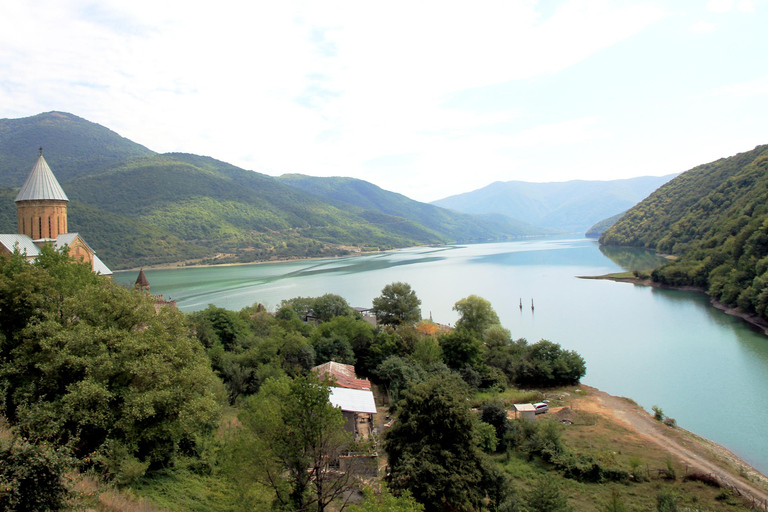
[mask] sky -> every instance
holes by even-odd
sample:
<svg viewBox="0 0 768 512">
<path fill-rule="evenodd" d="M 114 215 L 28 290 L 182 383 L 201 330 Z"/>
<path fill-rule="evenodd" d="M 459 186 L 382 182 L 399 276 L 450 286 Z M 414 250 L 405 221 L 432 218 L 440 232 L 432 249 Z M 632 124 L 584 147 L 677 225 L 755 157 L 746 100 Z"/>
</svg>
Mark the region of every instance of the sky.
<svg viewBox="0 0 768 512">
<path fill-rule="evenodd" d="M 359 178 L 425 203 L 481 188 L 495 181 L 531 181 L 608 180 L 679 172 L 768 143 L 768 0 L 626 1 L 579 0 L 433 1 L 232 1 L 202 2 L 151 0 L 31 0 L 0 3 L 0 118 L 20 118 L 54 110 L 68 112 L 97 123 L 157 152 L 185 152 L 208 156 L 275 177 L 288 173 Z"/>
</svg>

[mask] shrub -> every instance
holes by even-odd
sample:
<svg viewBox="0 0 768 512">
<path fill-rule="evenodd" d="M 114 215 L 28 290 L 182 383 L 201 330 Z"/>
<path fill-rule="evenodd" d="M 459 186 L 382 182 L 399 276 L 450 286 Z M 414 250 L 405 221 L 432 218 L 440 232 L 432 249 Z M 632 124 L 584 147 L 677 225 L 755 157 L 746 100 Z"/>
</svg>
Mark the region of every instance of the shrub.
<svg viewBox="0 0 768 512">
<path fill-rule="evenodd" d="M 705 484 L 711 487 L 719 488 L 722 486 L 718 480 L 714 475 L 697 472 L 692 472 L 685 475 L 683 479 L 685 481 L 697 481 Z"/>
<path fill-rule="evenodd" d="M 37 446 L 18 439 L 0 443 L 0 510 L 34 512 L 38 511 L 59 510 L 63 508 L 68 492 L 62 481 L 62 476 L 65 466 L 64 458 L 47 446 Z"/>
<path fill-rule="evenodd" d="M 675 428 L 676 426 L 676 421 L 674 418 L 666 417 L 663 421 L 664 425 L 669 426 L 667 427 Z"/>
</svg>

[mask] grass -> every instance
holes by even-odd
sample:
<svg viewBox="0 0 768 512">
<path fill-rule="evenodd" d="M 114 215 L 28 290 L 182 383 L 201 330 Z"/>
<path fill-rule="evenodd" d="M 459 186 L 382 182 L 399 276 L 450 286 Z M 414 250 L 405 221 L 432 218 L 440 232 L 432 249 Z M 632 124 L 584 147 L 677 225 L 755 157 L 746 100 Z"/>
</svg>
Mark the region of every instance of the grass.
<svg viewBox="0 0 768 512">
<path fill-rule="evenodd" d="M 575 511 L 597 510 L 610 500 L 612 493 L 617 492 L 629 510 L 655 510 L 657 493 L 669 492 L 679 496 L 678 508 L 686 507 L 691 510 L 724 511 L 745 510 L 749 508 L 737 498 L 723 499 L 723 490 L 696 479 L 685 480 L 686 467 L 669 458 L 668 454 L 620 425 L 599 415 L 580 410 L 577 402 L 574 407 L 576 416 L 572 425 L 560 425 L 561 435 L 569 449 L 596 457 L 602 464 L 619 466 L 629 471 L 634 467 L 640 469 L 642 481 L 625 483 L 607 482 L 596 484 L 579 482 L 563 477 L 542 461 L 527 463 L 520 455 L 497 456 L 497 460 L 503 469 L 513 478 L 519 491 L 525 492 L 531 489 L 537 479 L 547 472 L 557 475 L 562 491 L 569 497 L 569 503 Z M 678 477 L 673 480 L 664 476 L 668 471 L 668 464 L 673 468 Z M 536 421 L 557 421 L 554 415 Z"/>
<path fill-rule="evenodd" d="M 513 388 L 509 388 L 502 392 L 490 391 L 477 392 L 473 397 L 472 402 L 472 407 L 481 407 L 484 403 L 497 401 L 502 403 L 505 408 L 509 408 L 516 403 L 530 403 L 537 402 L 545 398 L 545 393 L 535 390 L 522 390 Z"/>
</svg>

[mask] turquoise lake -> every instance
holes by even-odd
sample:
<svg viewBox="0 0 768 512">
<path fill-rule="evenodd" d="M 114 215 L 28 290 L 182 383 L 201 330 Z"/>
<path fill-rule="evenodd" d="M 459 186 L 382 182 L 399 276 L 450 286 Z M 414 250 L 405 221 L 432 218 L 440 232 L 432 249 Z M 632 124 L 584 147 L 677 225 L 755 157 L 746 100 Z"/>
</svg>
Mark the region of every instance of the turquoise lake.
<svg viewBox="0 0 768 512">
<path fill-rule="evenodd" d="M 647 410 L 657 404 L 681 426 L 727 447 L 763 473 L 768 473 L 768 338 L 741 321 L 712 307 L 704 294 L 637 286 L 630 284 L 577 278 L 627 270 L 652 268 L 661 260 L 649 251 L 625 249 L 601 249 L 594 240 L 557 238 L 498 243 L 417 248 L 357 257 L 221 267 L 145 270 L 153 293 L 174 299 L 182 311 L 202 310 L 209 304 L 236 310 L 259 301 L 273 311 L 283 299 L 337 293 L 354 306 L 368 307 L 384 286 L 397 280 L 409 283 L 422 301 L 422 316 L 450 325 L 458 319 L 452 304 L 473 293 L 490 301 L 505 327 L 510 329 L 514 338 L 527 338 L 531 343 L 544 338 L 581 353 L 587 363 L 587 374 L 583 382 L 612 394 L 632 398 Z M 132 284 L 138 272 L 115 273 L 116 282 Z"/>
</svg>

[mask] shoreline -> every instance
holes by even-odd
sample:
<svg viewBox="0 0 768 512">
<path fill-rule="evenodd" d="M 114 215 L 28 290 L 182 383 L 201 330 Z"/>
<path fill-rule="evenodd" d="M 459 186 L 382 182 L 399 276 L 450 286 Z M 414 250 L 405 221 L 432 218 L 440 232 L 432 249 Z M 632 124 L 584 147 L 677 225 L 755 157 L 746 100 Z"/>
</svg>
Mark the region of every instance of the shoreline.
<svg viewBox="0 0 768 512">
<path fill-rule="evenodd" d="M 603 280 L 625 283 L 630 283 L 639 286 L 646 286 L 664 289 L 701 293 L 708 296 L 706 290 L 700 287 L 686 286 L 677 287 L 654 282 L 649 278 L 625 277 L 614 274 L 606 274 L 599 276 L 575 276 L 580 279 Z M 768 336 L 768 322 L 754 315 L 744 313 L 737 308 L 726 305 L 710 297 L 710 304 L 717 309 L 731 316 L 739 318 L 766 336 Z"/>
<path fill-rule="evenodd" d="M 740 492 L 763 501 L 768 501 L 768 476 L 745 461 L 726 447 L 679 426 L 669 427 L 654 419 L 651 414 L 631 399 L 610 394 L 597 388 L 582 384 L 579 386 L 586 390 L 588 394 L 594 397 L 598 413 L 610 418 L 614 422 L 622 424 L 644 438 L 659 446 L 663 451 L 677 458 L 685 464 L 702 472 L 715 475 L 722 481 L 738 488 Z"/>
</svg>

